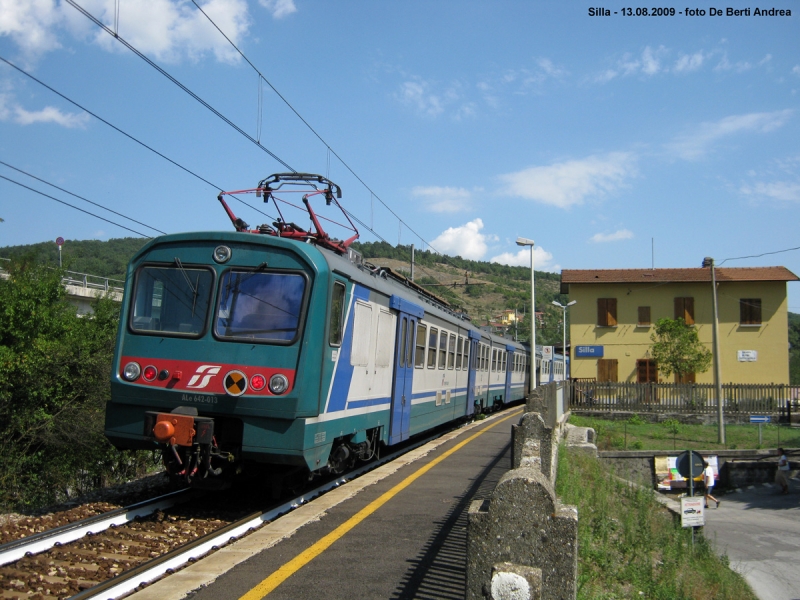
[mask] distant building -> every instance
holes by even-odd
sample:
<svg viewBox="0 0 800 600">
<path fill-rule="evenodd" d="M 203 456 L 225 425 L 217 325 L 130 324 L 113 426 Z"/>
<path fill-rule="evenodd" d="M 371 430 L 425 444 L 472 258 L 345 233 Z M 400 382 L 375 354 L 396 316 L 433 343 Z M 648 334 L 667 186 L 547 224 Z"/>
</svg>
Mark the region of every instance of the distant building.
<svg viewBox="0 0 800 600">
<path fill-rule="evenodd" d="M 560 291 L 578 302 L 570 308 L 571 375 L 575 378 L 594 378 L 600 381 L 638 382 L 665 381 L 651 355 L 651 336 L 657 319 L 683 317 L 686 323 L 696 327 L 700 341 L 712 352 L 712 297 L 710 268 L 677 269 L 562 270 Z M 723 383 L 789 383 L 787 282 L 800 280 L 797 276 L 784 267 L 759 267 L 755 268 L 717 268 L 721 371 Z M 690 374 L 684 381 L 713 383 L 713 367 L 704 373 Z"/>
</svg>

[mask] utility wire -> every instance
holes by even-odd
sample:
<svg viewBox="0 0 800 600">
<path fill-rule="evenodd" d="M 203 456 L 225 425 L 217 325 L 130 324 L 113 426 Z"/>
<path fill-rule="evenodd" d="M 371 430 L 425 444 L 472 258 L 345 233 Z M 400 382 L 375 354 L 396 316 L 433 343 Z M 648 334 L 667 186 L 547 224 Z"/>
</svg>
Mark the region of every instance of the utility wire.
<svg viewBox="0 0 800 600">
<path fill-rule="evenodd" d="M 138 224 L 163 234 L 167 233 L 155 227 L 146 224 L 111 209 L 98 203 L 94 202 L 40 178 L 0 160 L 0 164 L 5 166 L 65 193 L 124 218 Z"/>
<path fill-rule="evenodd" d="M 768 255 L 783 253 L 791 251 L 800 250 L 800 247 L 790 248 L 776 251 L 766 252 L 761 254 L 748 256 L 729 258 L 725 259 L 716 266 L 720 266 L 727 261 L 732 260 L 739 260 L 751 258 L 755 258 L 762 257 Z"/>
<path fill-rule="evenodd" d="M 189 95 L 230 126 L 289 170 L 296 173 L 294 169 L 274 153 L 268 149 L 225 116 L 158 65 L 91 14 L 73 0 L 65 0 L 71 5 L 130 50 Z"/>
<path fill-rule="evenodd" d="M 131 232 L 148 239 L 152 237 L 145 234 L 129 228 L 125 226 L 105 218 L 63 201 L 7 177 L 0 175 L 1 178 L 31 191 L 51 199 L 89 215 L 116 226 Z"/>
<path fill-rule="evenodd" d="M 18 66 L 1 56 L 0 60 L 19 72 L 74 106 L 90 115 L 119 133 L 182 170 L 210 186 L 218 191 L 225 191 L 221 187 L 211 182 L 150 146 L 101 117 L 65 95 L 50 86 Z M 233 197 L 239 202 L 274 221 L 276 219 L 242 200 L 234 195 Z"/>
<path fill-rule="evenodd" d="M 443 256 L 449 262 L 448 257 L 444 254 L 438 251 L 409 225 L 384 202 L 370 187 L 321 136 L 302 116 L 292 105 L 271 83 L 224 32 L 199 5 L 196 0 L 191 0 L 197 8 L 260 77 L 319 140 L 327 149 L 329 153 L 333 154 L 350 173 L 402 224 L 406 226 L 414 235 L 435 252 Z M 70 4 L 74 4 L 74 0 L 67 0 Z M 373 230 L 367 227 L 368 230 L 375 234 Z"/>
</svg>

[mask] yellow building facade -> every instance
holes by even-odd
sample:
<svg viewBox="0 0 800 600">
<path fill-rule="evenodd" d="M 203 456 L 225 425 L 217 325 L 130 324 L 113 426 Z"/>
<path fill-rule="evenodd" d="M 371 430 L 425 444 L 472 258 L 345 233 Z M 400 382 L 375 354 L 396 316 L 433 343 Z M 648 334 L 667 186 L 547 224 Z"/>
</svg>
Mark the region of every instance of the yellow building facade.
<svg viewBox="0 0 800 600">
<path fill-rule="evenodd" d="M 658 319 L 681 317 L 696 329 L 701 342 L 713 353 L 713 316 L 711 273 L 709 268 L 689 269 L 563 270 L 561 292 L 578 302 L 570 308 L 571 377 L 620 382 L 675 381 L 660 374 L 651 353 L 652 337 Z M 789 383 L 787 282 L 800 280 L 785 267 L 761 267 L 757 268 L 716 268 L 722 382 L 744 384 Z M 685 380 L 713 384 L 713 367 L 704 372 L 688 376 Z"/>
</svg>

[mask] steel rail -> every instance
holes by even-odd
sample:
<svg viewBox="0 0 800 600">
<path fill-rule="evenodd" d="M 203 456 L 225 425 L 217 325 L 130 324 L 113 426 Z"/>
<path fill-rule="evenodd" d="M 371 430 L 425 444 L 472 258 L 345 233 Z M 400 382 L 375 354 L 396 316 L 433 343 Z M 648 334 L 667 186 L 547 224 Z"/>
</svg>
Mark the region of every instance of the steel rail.
<svg viewBox="0 0 800 600">
<path fill-rule="evenodd" d="M 114 526 L 125 524 L 139 517 L 148 515 L 160 509 L 167 508 L 194 498 L 198 495 L 196 491 L 188 489 L 183 489 L 125 507 L 97 515 L 9 542 L 0 546 L 0 566 L 14 562 L 24 557 L 43 552 L 60 545 L 66 544 L 81 538 L 91 533 L 97 533 Z"/>
<path fill-rule="evenodd" d="M 440 432 L 435 435 L 427 437 L 375 461 L 362 466 L 278 506 L 261 512 L 254 513 L 183 546 L 122 573 L 115 577 L 72 596 L 69 600 L 107 600 L 121 597 L 176 570 L 190 562 L 194 562 L 213 550 L 216 550 L 269 522 L 330 490 L 340 486 L 352 479 L 392 461 L 406 453 L 444 435 L 449 432 Z"/>
</svg>

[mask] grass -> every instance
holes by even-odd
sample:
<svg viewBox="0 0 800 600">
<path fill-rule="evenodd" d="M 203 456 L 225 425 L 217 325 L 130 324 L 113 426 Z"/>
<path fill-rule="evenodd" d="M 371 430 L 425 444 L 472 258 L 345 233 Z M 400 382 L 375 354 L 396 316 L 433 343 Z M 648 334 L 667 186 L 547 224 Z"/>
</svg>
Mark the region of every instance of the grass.
<svg viewBox="0 0 800 600">
<path fill-rule="evenodd" d="M 726 425 L 726 445 L 718 444 L 718 425 L 697 425 L 681 424 L 674 420 L 670 420 L 659 423 L 647 423 L 636 414 L 626 421 L 613 421 L 590 417 L 584 417 L 573 414 L 570 418 L 570 424 L 585 427 L 592 427 L 596 433 L 596 444 L 599 450 L 701 450 L 752 449 L 786 447 L 800 447 L 800 430 L 783 425 L 779 426 L 774 424 L 762 425 L 762 441 L 759 445 L 758 426 L 749 424 L 733 425 Z"/>
<path fill-rule="evenodd" d="M 563 446 L 559 451 L 557 493 L 563 503 L 577 506 L 579 515 L 578 530 L 579 563 L 578 568 L 578 599 L 606 600 L 624 598 L 709 600 L 713 599 L 740 600 L 756 598 L 742 577 L 730 569 L 726 557 L 719 558 L 702 535 L 696 535 L 692 544 L 691 529 L 681 529 L 679 520 L 665 508 L 656 502 L 651 491 L 632 487 L 612 477 L 601 463 L 587 454 Z"/>
</svg>

